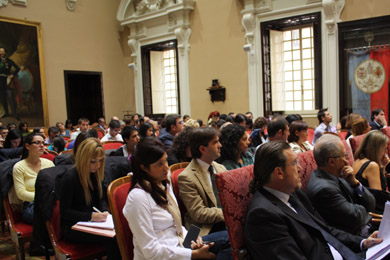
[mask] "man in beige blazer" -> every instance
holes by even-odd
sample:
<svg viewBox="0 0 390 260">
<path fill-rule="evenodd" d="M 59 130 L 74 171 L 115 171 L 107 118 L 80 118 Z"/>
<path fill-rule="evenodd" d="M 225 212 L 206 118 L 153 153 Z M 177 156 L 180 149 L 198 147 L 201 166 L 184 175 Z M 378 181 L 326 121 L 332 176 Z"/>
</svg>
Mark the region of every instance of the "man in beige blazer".
<svg viewBox="0 0 390 260">
<path fill-rule="evenodd" d="M 213 161 L 220 156 L 220 150 L 222 146 L 219 141 L 219 132 L 210 126 L 205 128 L 198 128 L 193 131 L 190 138 L 190 148 L 192 157 L 192 161 L 178 177 L 178 181 L 180 197 L 184 204 L 187 210 L 185 218 L 185 222 L 187 229 L 192 224 L 201 227 L 200 237 L 210 233 L 220 231 L 225 229 L 224 219 L 222 211 L 217 200 L 216 195 L 213 190 L 214 180 L 212 177 L 215 173 L 226 171 L 226 167 Z"/>
</svg>

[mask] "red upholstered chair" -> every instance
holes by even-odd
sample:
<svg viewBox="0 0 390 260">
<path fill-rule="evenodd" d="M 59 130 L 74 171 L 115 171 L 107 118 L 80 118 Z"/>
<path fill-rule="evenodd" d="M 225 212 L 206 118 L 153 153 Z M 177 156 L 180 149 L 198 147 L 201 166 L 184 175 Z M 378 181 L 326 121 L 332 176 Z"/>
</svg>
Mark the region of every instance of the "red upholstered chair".
<svg viewBox="0 0 390 260">
<path fill-rule="evenodd" d="M 253 165 L 248 166 L 228 171 L 216 174 L 216 185 L 223 210 L 224 217 L 232 249 L 233 258 L 236 260 L 245 254 L 245 250 L 244 229 L 246 214 L 253 195 L 249 191 L 249 184 L 253 177 Z"/>
<path fill-rule="evenodd" d="M 310 179 L 311 174 L 316 168 L 317 170 L 317 165 L 314 158 L 313 151 L 311 150 L 312 151 L 307 151 L 302 153 L 298 153 L 297 156 L 298 156 L 299 164 L 300 165 L 302 169 L 300 173 L 302 187 L 301 189 L 306 192 L 306 188 L 308 183 Z"/>
<path fill-rule="evenodd" d="M 364 138 L 366 134 L 362 134 L 364 135 L 360 135 L 355 137 L 351 137 L 349 140 L 351 146 L 352 152 L 352 154 L 354 154 L 362 141 Z"/>
<path fill-rule="evenodd" d="M 175 170 L 174 168 L 173 172 L 171 167 L 171 180 L 173 191 L 177 200 L 181 215 L 182 219 L 182 223 L 184 223 L 185 219 L 184 217 L 187 211 L 187 210 L 184 204 L 181 200 L 179 196 L 178 177 L 181 172 L 185 169 L 185 167 L 183 168 L 179 168 Z M 175 164 L 170 167 L 177 165 Z M 188 166 L 188 163 L 187 164 Z"/>
<path fill-rule="evenodd" d="M 33 226 L 28 224 L 27 224 L 22 221 L 20 213 L 14 210 L 9 201 L 8 196 L 6 196 L 3 201 L 6 218 L 8 222 L 9 228 L 11 235 L 11 239 L 15 245 L 16 249 L 16 260 L 25 260 L 24 243 L 32 241 L 33 237 L 32 238 Z"/>
<path fill-rule="evenodd" d="M 60 224 L 60 203 L 58 199 L 53 207 L 52 215 L 48 221 L 46 221 L 46 225 L 51 242 L 52 245 L 55 251 L 55 255 L 56 259 L 72 260 L 77 259 L 93 259 L 101 257 L 106 255 L 105 247 L 100 244 L 72 243 L 66 242 L 62 240 L 62 236 Z"/>
<path fill-rule="evenodd" d="M 104 141 L 106 142 L 102 142 L 102 147 L 103 145 L 104 150 L 112 150 L 116 149 L 115 150 L 121 147 L 122 145 L 123 147 L 123 142 L 119 141 Z"/>
<path fill-rule="evenodd" d="M 386 128 L 382 128 L 382 132 L 389 138 L 389 141 L 387 147 L 389 153 L 390 149 L 390 127 L 384 127 Z"/>
<path fill-rule="evenodd" d="M 346 140 L 342 140 L 343 144 L 345 148 L 346 152 L 347 153 L 349 158 L 348 157 L 349 165 L 352 166 L 354 162 L 354 157 L 351 149 L 348 144 Z"/>
<path fill-rule="evenodd" d="M 39 157 L 47 159 L 51 161 L 53 161 L 56 156 L 57 155 L 55 155 L 52 153 L 45 153 L 43 154 Z"/>
<path fill-rule="evenodd" d="M 314 129 L 312 128 L 308 128 L 308 133 L 307 142 L 308 140 L 311 145 L 314 137 Z"/>
<path fill-rule="evenodd" d="M 341 130 L 339 133 L 339 135 L 342 140 L 346 140 L 346 137 L 348 133 L 348 130 Z"/>
<path fill-rule="evenodd" d="M 115 180 L 109 185 L 107 194 L 110 210 L 113 217 L 116 234 L 116 238 L 121 252 L 122 260 L 133 260 L 133 243 L 132 234 L 127 221 L 122 212 L 124 206 L 126 201 L 130 186 L 131 176 L 125 176 Z"/>
</svg>

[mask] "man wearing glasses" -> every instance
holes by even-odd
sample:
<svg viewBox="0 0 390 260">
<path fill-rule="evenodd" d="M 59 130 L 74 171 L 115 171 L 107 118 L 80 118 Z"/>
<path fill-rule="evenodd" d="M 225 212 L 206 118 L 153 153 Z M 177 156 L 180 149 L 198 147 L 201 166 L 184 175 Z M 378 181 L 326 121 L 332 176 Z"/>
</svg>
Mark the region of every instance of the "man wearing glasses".
<svg viewBox="0 0 390 260">
<path fill-rule="evenodd" d="M 371 218 L 368 212 L 375 210 L 375 197 L 364 187 L 360 183 L 355 177 L 354 171 L 348 162 L 348 157 L 344 146 L 339 137 L 327 134 L 319 139 L 314 149 L 314 157 L 319 168 L 312 172 L 307 188 L 307 193 L 313 205 L 329 225 L 353 234 L 365 236 L 370 232 L 369 222 Z"/>
</svg>

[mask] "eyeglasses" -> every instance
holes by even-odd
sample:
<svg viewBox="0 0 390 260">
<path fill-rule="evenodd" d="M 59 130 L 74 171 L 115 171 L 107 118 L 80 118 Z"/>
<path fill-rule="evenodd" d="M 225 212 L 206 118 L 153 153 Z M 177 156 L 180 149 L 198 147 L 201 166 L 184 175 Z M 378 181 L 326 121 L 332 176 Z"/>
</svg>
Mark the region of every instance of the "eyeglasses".
<svg viewBox="0 0 390 260">
<path fill-rule="evenodd" d="M 343 154 L 345 155 L 334 156 L 328 157 L 331 158 L 338 158 L 341 157 L 339 158 L 343 157 L 347 159 L 349 158 L 349 154 L 347 153 Z"/>
<path fill-rule="evenodd" d="M 39 146 L 42 145 L 44 145 L 44 142 L 34 141 L 32 142 L 31 143 L 31 144 L 35 144 Z"/>
<path fill-rule="evenodd" d="M 289 163 L 286 164 L 288 165 L 297 165 L 298 167 L 299 163 L 299 160 L 297 159 Z"/>
</svg>

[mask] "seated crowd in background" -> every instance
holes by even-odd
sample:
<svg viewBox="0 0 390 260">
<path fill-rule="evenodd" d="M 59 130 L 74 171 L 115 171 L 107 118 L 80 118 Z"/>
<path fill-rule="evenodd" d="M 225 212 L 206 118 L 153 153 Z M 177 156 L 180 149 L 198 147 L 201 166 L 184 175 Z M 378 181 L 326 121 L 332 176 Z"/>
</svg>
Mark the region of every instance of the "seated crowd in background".
<svg viewBox="0 0 390 260">
<path fill-rule="evenodd" d="M 311 176 L 307 192 L 312 204 L 321 214 L 320 222 L 366 238 L 375 227 L 370 226 L 369 210 L 383 213 L 384 204 L 389 197 L 387 190 L 386 167 L 390 161 L 387 155 L 388 136 L 379 131 L 370 131 L 374 125 L 379 129 L 387 126 L 382 109 L 374 110 L 370 123 L 358 114 L 352 114 L 342 119 L 337 128 L 331 126 L 332 116 L 327 109 L 320 109 L 317 117 L 320 124 L 309 138 L 309 126 L 300 115 L 292 114 L 285 117 L 277 114 L 269 118 L 259 117 L 254 120 L 251 112 L 222 114 L 217 111 L 210 112 L 206 127 L 202 121 L 175 114 L 165 116 L 160 126 L 152 119 L 136 114 L 122 121 L 117 117 L 111 118 L 107 127 L 105 118 L 99 118 L 98 122 L 91 125 L 87 118 L 80 118 L 75 128 L 69 119 L 64 124 L 60 122 L 49 128 L 46 137 L 44 128 L 38 127 L 31 132 L 26 122 L 21 122 L 18 129 L 12 122 L 6 127 L 0 126 L 0 162 L 22 156 L 22 161 L 14 165 L 14 182 L 15 198 L 23 202 L 23 220 L 32 224 L 35 180 L 40 169 L 67 164 L 77 166 L 69 171 L 62 180 L 63 186 L 72 187 L 72 197 L 65 189 L 61 191 L 61 225 L 65 240 L 76 242 L 104 243 L 112 260 L 119 252 L 115 241 L 78 233 L 69 228 L 79 220 L 104 221 L 106 212 L 98 216 L 92 210 L 93 205 L 104 211 L 108 209 L 102 183 L 104 175 L 104 157 L 111 156 L 125 157 L 133 176 L 131 188 L 124 212 L 134 236 L 134 253 L 142 258 L 152 257 L 163 258 L 172 250 L 187 259 L 208 258 L 230 259 L 231 251 L 221 207 L 214 183 L 214 174 L 254 164 L 256 155 L 262 151 L 264 144 L 276 142 L 288 143 L 294 153 L 301 153 L 313 150 L 318 168 Z M 149 230 L 157 227 L 148 226 L 140 216 L 144 216 L 149 221 L 157 217 L 133 204 L 136 199 L 162 211 L 165 215 L 162 225 L 170 237 L 166 242 L 159 236 L 151 236 Z M 189 165 L 178 177 L 179 195 L 187 210 L 182 224 L 177 201 L 169 186 L 168 166 L 187 161 Z M 355 154 L 353 167 L 348 166 L 348 158 L 343 157 L 346 151 L 338 136 L 328 137 L 327 133 L 347 131 L 348 125 L 350 134 L 347 143 L 354 137 L 366 134 Z M 325 177 L 335 181 L 339 179 L 349 195 L 342 194 L 349 206 L 335 211 L 329 200 L 331 193 L 323 181 Z M 186 230 L 192 222 L 201 228 L 200 238 L 188 250 L 182 247 L 181 242 Z M 106 152 L 102 146 L 108 141 L 122 142 L 122 146 Z M 48 153 L 53 153 L 53 162 L 40 157 Z M 214 246 L 203 244 L 204 239 L 215 242 Z M 249 250 L 256 255 L 250 241 L 254 238 L 252 234 L 249 243 Z M 339 185 L 331 185 L 337 197 Z M 337 218 L 341 215 L 345 216 L 342 222 Z M 129 214 L 135 210 L 140 214 Z"/>
</svg>

